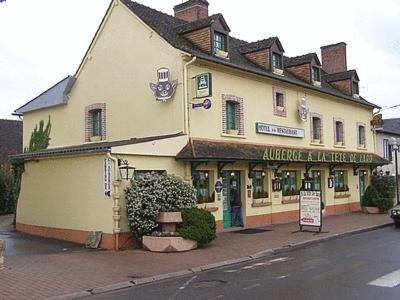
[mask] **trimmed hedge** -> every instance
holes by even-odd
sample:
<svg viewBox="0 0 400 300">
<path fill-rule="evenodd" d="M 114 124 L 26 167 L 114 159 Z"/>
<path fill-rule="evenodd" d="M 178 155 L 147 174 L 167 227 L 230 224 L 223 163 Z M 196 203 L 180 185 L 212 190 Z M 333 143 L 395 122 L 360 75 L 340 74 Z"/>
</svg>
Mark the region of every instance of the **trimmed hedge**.
<svg viewBox="0 0 400 300">
<path fill-rule="evenodd" d="M 195 208 L 188 209 L 182 210 L 182 216 L 183 222 L 179 226 L 178 231 L 181 236 L 185 239 L 189 239 L 197 241 L 199 246 L 203 246 L 209 243 L 216 238 L 216 224 L 214 216 L 209 212 L 203 209 Z"/>
<path fill-rule="evenodd" d="M 15 187 L 13 178 L 11 170 L 7 167 L 3 166 L 0 166 L 0 215 L 6 214 L 10 214 L 14 213 L 15 209 L 15 200 L 16 196 L 14 187 Z"/>
</svg>

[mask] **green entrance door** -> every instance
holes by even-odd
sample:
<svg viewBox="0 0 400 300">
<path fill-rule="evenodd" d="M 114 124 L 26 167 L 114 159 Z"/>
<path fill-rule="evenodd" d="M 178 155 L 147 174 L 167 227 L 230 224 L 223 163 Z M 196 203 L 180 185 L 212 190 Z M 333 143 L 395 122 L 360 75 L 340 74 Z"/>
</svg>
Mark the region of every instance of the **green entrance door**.
<svg viewBox="0 0 400 300">
<path fill-rule="evenodd" d="M 360 198 L 360 202 L 362 202 L 363 197 L 365 193 L 366 187 L 366 171 L 360 170 L 359 173 L 359 188 Z"/>
<path fill-rule="evenodd" d="M 239 195 L 241 196 L 241 189 L 240 172 L 238 171 L 224 171 L 222 175 L 223 189 L 222 193 L 223 197 L 223 226 L 224 228 L 228 228 L 232 227 L 231 220 L 232 222 L 231 194 L 232 187 L 237 187 Z"/>
</svg>

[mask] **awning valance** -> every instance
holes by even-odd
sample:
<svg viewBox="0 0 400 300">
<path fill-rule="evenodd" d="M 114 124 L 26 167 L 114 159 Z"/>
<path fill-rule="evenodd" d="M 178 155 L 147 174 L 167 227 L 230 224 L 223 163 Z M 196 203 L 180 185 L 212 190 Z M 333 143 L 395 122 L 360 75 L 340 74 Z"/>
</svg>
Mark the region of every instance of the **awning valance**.
<svg viewBox="0 0 400 300">
<path fill-rule="evenodd" d="M 177 160 L 204 161 L 249 161 L 263 163 L 261 162 L 295 163 L 318 164 L 338 164 L 361 165 L 374 165 L 378 166 L 388 164 L 389 162 L 376 154 L 367 152 L 356 152 L 327 150 L 306 148 L 283 147 L 272 145 L 252 144 L 214 141 L 197 139 L 191 139 L 187 145 L 177 154 Z"/>
</svg>

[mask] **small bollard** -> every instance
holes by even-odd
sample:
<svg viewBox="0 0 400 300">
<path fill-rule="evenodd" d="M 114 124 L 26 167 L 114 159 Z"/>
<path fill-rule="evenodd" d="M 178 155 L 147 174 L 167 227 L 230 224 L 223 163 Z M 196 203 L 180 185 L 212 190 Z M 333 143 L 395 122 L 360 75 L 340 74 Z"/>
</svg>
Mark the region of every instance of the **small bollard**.
<svg viewBox="0 0 400 300">
<path fill-rule="evenodd" d="M 5 245 L 5 241 L 1 240 L 0 241 L 0 270 L 4 269 L 4 259 Z"/>
</svg>

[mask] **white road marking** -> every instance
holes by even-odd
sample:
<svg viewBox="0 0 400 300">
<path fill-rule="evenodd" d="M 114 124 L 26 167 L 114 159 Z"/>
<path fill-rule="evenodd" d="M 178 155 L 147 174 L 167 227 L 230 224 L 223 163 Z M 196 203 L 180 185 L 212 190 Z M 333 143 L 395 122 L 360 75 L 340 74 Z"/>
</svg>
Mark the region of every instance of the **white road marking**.
<svg viewBox="0 0 400 300">
<path fill-rule="evenodd" d="M 306 271 L 304 272 L 309 271 L 316 268 L 315 266 L 311 266 L 309 267 L 303 268 L 302 271 Z"/>
<path fill-rule="evenodd" d="M 275 277 L 275 279 L 283 279 L 287 277 L 286 275 L 282 275 L 282 276 Z"/>
<path fill-rule="evenodd" d="M 254 267 L 252 266 L 246 266 L 242 267 L 242 269 L 250 269 Z"/>
<path fill-rule="evenodd" d="M 270 263 L 274 263 L 287 261 L 292 259 L 294 258 L 284 257 L 280 257 L 282 258 L 278 258 L 270 260 L 269 261 Z"/>
<path fill-rule="evenodd" d="M 256 266 L 261 266 L 267 264 L 265 263 L 256 263 L 252 265 Z"/>
<path fill-rule="evenodd" d="M 186 282 L 185 283 L 183 286 L 179 287 L 179 290 L 182 290 L 186 288 L 193 280 L 197 278 L 197 275 L 195 275 Z"/>
<path fill-rule="evenodd" d="M 207 299 L 209 300 L 213 300 L 220 299 L 224 298 L 224 295 L 218 295 L 218 296 L 211 298 Z"/>
<path fill-rule="evenodd" d="M 223 272 L 229 273 L 233 273 L 239 271 L 237 270 L 226 270 Z"/>
<path fill-rule="evenodd" d="M 393 272 L 376 279 L 376 280 L 369 282 L 368 285 L 372 285 L 382 287 L 387 287 L 392 288 L 400 284 L 400 269 Z"/>
<path fill-rule="evenodd" d="M 255 288 L 261 285 L 262 284 L 255 284 L 247 287 L 241 288 L 244 290 L 248 290 L 254 288 Z"/>
</svg>

